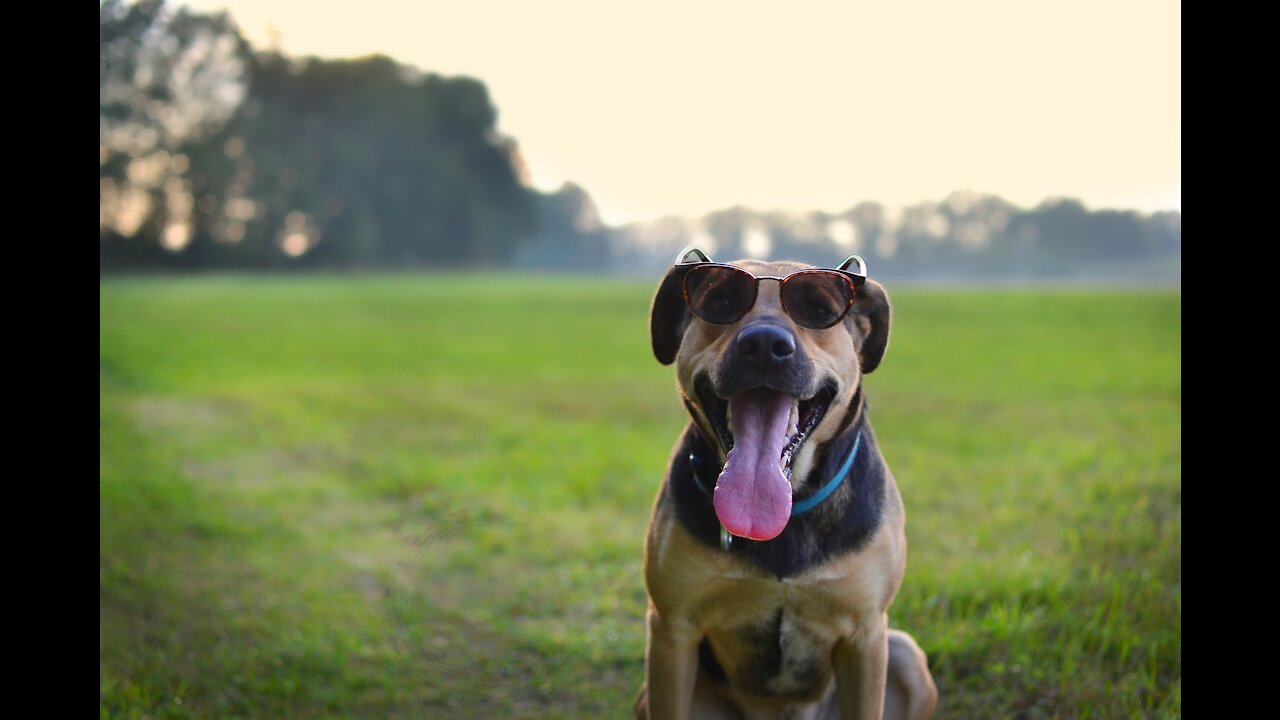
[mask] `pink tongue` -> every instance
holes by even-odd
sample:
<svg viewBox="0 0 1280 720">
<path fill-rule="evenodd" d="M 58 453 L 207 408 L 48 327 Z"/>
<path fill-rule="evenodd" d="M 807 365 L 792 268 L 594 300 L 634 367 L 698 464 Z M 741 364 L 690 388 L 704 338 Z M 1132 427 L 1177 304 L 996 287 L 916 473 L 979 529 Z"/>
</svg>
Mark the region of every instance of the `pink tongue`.
<svg viewBox="0 0 1280 720">
<path fill-rule="evenodd" d="M 792 489 L 782 470 L 780 458 L 785 442 L 792 405 L 792 397 L 772 390 L 758 388 L 738 393 L 730 399 L 730 430 L 734 439 L 734 446 L 718 479 L 713 498 L 717 515 L 722 525 L 734 535 L 755 540 L 769 540 L 780 534 L 789 520 L 792 502 Z"/>
</svg>

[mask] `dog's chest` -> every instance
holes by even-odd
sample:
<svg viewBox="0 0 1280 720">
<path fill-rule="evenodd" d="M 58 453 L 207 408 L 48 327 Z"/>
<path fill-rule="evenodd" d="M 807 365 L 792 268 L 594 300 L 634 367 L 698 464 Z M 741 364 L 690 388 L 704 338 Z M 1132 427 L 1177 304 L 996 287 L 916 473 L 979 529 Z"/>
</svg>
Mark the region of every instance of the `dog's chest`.
<svg viewBox="0 0 1280 720">
<path fill-rule="evenodd" d="M 712 678 L 742 694 L 800 701 L 816 700 L 830 684 L 834 643 L 858 635 L 862 625 L 871 626 L 882 616 L 887 584 L 893 573 L 892 553 L 886 546 L 890 533 L 878 532 L 864 552 L 847 554 L 840 559 L 781 580 L 721 551 L 706 548 L 675 523 L 665 523 L 653 539 L 664 538 L 669 542 L 656 544 L 650 556 L 650 594 L 661 615 L 688 618 L 701 633 L 700 662 Z"/>
<path fill-rule="evenodd" d="M 737 690 L 751 694 L 799 699 L 816 696 L 822 692 L 831 678 L 831 659 L 835 641 L 849 630 L 839 619 L 852 619 L 855 615 L 846 607 L 833 615 L 833 605 L 846 606 L 846 600 L 834 596 L 826 583 L 764 581 L 749 583 L 734 583 L 723 596 L 712 601 L 720 610 L 708 613 L 705 646 L 701 651 L 702 662 L 713 676 L 719 675 Z"/>
</svg>

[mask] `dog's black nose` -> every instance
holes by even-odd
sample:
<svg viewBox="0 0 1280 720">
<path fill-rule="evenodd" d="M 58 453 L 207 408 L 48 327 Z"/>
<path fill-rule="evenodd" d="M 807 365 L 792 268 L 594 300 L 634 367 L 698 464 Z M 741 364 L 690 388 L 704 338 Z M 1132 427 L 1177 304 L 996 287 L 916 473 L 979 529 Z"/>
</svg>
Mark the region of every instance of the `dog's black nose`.
<svg viewBox="0 0 1280 720">
<path fill-rule="evenodd" d="M 796 343 L 794 335 L 785 328 L 770 324 L 758 324 L 742 329 L 735 341 L 735 349 L 740 358 L 749 363 L 767 367 L 781 365 L 789 362 L 796 351 Z"/>
<path fill-rule="evenodd" d="M 720 398 L 728 398 L 745 389 L 765 387 L 799 397 L 812 396 L 814 370 L 805 348 L 798 340 L 790 328 L 777 322 L 758 321 L 749 326 L 740 328 L 716 366 L 715 389 Z"/>
</svg>

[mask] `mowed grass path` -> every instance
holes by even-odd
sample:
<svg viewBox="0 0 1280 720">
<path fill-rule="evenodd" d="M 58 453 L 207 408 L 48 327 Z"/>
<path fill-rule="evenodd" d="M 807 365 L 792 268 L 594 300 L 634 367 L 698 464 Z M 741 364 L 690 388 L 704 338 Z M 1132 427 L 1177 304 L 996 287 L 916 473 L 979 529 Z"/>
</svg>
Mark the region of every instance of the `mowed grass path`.
<svg viewBox="0 0 1280 720">
<path fill-rule="evenodd" d="M 646 312 L 653 283 L 535 277 L 406 275 L 357 277 L 229 277 L 105 280 L 100 283 L 100 695 L 101 717 L 625 717 L 643 674 L 642 536 L 668 452 L 684 421 L 670 369 L 658 365 L 649 351 Z M 906 580 L 891 613 L 891 624 L 910 630 L 928 653 L 942 696 L 942 718 L 1181 717 L 1181 298 L 1177 293 L 890 291 L 896 320 L 887 360 L 867 381 L 872 421 L 906 500 L 910 550 Z"/>
</svg>

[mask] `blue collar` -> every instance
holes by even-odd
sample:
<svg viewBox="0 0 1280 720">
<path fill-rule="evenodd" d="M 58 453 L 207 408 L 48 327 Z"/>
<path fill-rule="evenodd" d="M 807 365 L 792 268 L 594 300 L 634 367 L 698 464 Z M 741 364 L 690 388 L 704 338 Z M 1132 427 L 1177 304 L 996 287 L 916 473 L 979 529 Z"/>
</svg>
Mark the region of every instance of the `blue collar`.
<svg viewBox="0 0 1280 720">
<path fill-rule="evenodd" d="M 818 492 L 802 501 L 793 503 L 791 518 L 804 514 L 823 502 L 834 492 L 847 476 L 859 451 L 861 438 L 861 430 L 859 429 L 852 448 L 840 469 Z"/>
<path fill-rule="evenodd" d="M 791 517 L 796 517 L 804 514 L 812 510 L 830 497 L 847 477 L 858 454 L 861 440 L 861 429 L 859 428 L 852 447 L 840 469 L 826 484 L 810 497 L 798 502 L 794 502 L 791 511 Z M 713 492 L 706 487 L 698 473 L 698 461 L 695 453 L 690 452 L 689 459 L 694 481 L 701 492 L 709 498 L 713 497 Z"/>
</svg>

